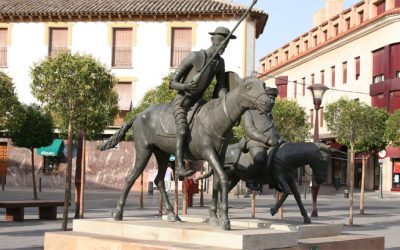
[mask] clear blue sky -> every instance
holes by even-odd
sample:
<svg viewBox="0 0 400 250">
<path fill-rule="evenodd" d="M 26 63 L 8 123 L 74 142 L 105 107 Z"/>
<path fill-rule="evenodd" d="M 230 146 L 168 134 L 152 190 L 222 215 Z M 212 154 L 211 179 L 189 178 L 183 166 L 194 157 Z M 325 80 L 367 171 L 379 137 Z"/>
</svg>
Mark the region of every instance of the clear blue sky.
<svg viewBox="0 0 400 250">
<path fill-rule="evenodd" d="M 325 4 L 325 0 L 258 0 L 254 8 L 260 9 L 269 14 L 269 18 L 265 27 L 263 34 L 256 40 L 256 69 L 258 66 L 258 61 L 263 57 L 269 53 L 308 31 L 313 27 L 313 14 L 320 9 L 324 8 Z M 344 0 L 344 4 L 343 9 L 346 9 L 350 7 L 361 0 Z M 233 0 L 233 2 L 242 4 L 249 6 L 252 2 L 252 0 Z"/>
</svg>

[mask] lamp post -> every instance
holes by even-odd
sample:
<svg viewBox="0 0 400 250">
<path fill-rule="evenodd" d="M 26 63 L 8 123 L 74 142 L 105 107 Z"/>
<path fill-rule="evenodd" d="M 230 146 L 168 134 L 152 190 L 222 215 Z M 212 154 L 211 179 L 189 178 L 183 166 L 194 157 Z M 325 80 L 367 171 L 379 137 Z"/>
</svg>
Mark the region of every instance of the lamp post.
<svg viewBox="0 0 400 250">
<path fill-rule="evenodd" d="M 330 89 L 329 88 L 322 84 L 314 84 L 308 87 L 308 90 L 309 88 L 312 94 L 315 113 L 315 117 L 314 130 L 313 141 L 318 143 L 319 139 L 319 112 L 320 106 L 322 102 L 322 98 L 326 90 Z M 311 182 L 312 204 L 312 208 L 311 217 L 318 217 L 317 207 L 316 205 L 317 197 L 319 190 L 320 186 L 316 182 L 314 178 L 313 177 Z"/>
</svg>

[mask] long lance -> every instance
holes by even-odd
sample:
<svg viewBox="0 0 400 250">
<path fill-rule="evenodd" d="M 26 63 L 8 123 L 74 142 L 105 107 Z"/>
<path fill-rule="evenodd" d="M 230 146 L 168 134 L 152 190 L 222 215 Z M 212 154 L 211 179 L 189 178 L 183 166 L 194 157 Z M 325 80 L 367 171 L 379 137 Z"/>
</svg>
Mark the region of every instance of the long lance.
<svg viewBox="0 0 400 250">
<path fill-rule="evenodd" d="M 201 71 L 194 76 L 192 80 L 197 83 L 202 75 L 206 69 L 210 64 L 215 57 L 219 54 L 219 52 L 222 48 L 229 40 L 233 33 L 238 27 L 240 24 L 246 17 L 251 10 L 254 5 L 256 4 L 257 0 L 253 0 L 252 4 L 250 6 L 242 16 L 238 22 L 235 26 L 230 32 L 225 39 L 217 49 L 214 53 L 211 58 L 202 69 Z"/>
</svg>

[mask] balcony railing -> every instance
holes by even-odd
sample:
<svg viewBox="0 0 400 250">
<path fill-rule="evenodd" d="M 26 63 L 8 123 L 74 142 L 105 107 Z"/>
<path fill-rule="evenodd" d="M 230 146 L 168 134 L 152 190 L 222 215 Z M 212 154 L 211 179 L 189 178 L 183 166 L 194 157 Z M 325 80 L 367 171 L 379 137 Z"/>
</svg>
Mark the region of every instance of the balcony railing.
<svg viewBox="0 0 400 250">
<path fill-rule="evenodd" d="M 7 66 L 7 47 L 0 47 L 0 67 L 4 67 Z"/>
<path fill-rule="evenodd" d="M 186 48 L 179 47 L 175 47 L 172 49 L 171 58 L 171 67 L 176 67 L 179 65 L 183 58 L 184 58 L 191 52 L 191 48 L 184 47 Z"/>
<path fill-rule="evenodd" d="M 112 64 L 113 67 L 131 67 L 132 65 L 132 48 L 130 47 L 113 47 Z"/>
<path fill-rule="evenodd" d="M 68 50 L 68 48 L 66 47 L 51 47 L 49 51 L 49 56 L 54 58 L 55 57 L 64 52 Z"/>
</svg>

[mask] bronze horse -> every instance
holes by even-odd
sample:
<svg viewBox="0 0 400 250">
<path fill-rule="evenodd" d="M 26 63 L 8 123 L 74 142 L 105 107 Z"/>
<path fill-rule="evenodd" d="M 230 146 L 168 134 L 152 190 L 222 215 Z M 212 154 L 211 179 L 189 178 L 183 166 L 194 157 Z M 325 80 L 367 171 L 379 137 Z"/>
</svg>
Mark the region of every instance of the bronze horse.
<svg viewBox="0 0 400 250">
<path fill-rule="evenodd" d="M 256 78 L 246 78 L 239 84 L 222 98 L 212 100 L 202 106 L 193 117 L 191 124 L 191 135 L 184 155 L 184 159 L 205 160 L 209 162 L 216 176 L 219 180 L 218 184 L 221 191 L 221 216 L 218 224 L 225 230 L 230 230 L 230 222 L 228 216 L 228 178 L 223 168 L 225 152 L 232 135 L 232 128 L 246 110 L 251 109 L 257 109 L 263 112 L 270 112 L 273 105 L 274 99 L 269 97 L 264 82 Z M 169 221 L 180 221 L 179 217 L 176 216 L 165 191 L 164 177 L 169 156 L 175 152 L 175 135 L 173 134 L 176 130 L 172 110 L 172 103 L 153 105 L 127 122 L 106 142 L 98 148 L 102 150 L 114 147 L 123 139 L 128 128 L 133 127 L 134 144 L 136 152 L 136 157 L 134 167 L 126 179 L 123 191 L 113 214 L 114 220 L 123 220 L 123 209 L 128 193 L 135 181 L 144 170 L 153 152 L 158 164 L 158 173 L 155 179 L 155 184 L 160 191 Z"/>
<path fill-rule="evenodd" d="M 304 220 L 304 224 L 312 223 L 304 207 L 295 181 L 295 177 L 297 173 L 296 169 L 305 165 L 309 165 L 313 171 L 316 181 L 321 185 L 325 180 L 327 160 L 330 152 L 329 148 L 324 144 L 319 144 L 308 142 L 298 142 L 296 143 L 284 143 L 271 151 L 270 156 L 270 171 L 266 173 L 265 169 L 261 169 L 256 180 L 258 184 L 268 184 L 283 194 L 279 201 L 270 209 L 271 215 L 275 215 L 286 199 L 289 194 L 293 194 Z M 228 177 L 229 181 L 228 191 L 232 190 L 240 180 L 247 180 L 247 170 L 252 164 L 252 160 L 249 153 L 241 153 L 238 163 L 234 163 L 236 158 L 240 152 L 239 142 L 238 144 L 229 145 L 226 154 L 225 168 L 224 170 Z M 219 189 L 215 188 L 212 193 L 212 197 L 210 209 L 210 222 L 215 223 L 217 219 L 217 205 Z M 197 179 L 207 178 L 212 174 L 212 170 L 205 174 Z M 218 187 L 218 184 L 212 186 Z"/>
</svg>

